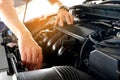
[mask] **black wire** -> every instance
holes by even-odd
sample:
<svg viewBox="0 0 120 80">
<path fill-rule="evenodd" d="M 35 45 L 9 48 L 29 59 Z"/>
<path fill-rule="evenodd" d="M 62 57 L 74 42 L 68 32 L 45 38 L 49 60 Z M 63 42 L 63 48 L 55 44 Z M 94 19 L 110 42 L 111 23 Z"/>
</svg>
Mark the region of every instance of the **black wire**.
<svg viewBox="0 0 120 80">
<path fill-rule="evenodd" d="M 98 41 L 93 38 L 92 35 L 89 35 L 89 40 L 95 44 L 99 43 L 98 42 Z"/>
<path fill-rule="evenodd" d="M 82 65 L 82 60 L 83 54 L 82 56 L 85 46 L 89 40 L 90 39 L 86 38 L 81 48 L 78 60 L 77 60 L 75 65 L 76 69 L 77 67 Z"/>
<path fill-rule="evenodd" d="M 116 48 L 120 48 L 120 44 L 117 43 L 115 44 L 111 42 L 111 44 L 105 42 L 105 40 L 102 40 L 102 42 L 96 40 L 91 36 L 93 35 L 89 35 L 88 37 L 90 41 L 94 43 L 95 45 L 103 47 Z M 113 40 L 115 40 L 114 38 Z M 100 34 L 100 33 L 99 32 L 99 34 Z M 101 35 L 101 37 L 102 37 L 102 36 Z M 110 37 L 110 39 L 111 39 L 111 38 Z M 108 39 L 107 38 L 107 40 L 108 40 Z"/>
</svg>

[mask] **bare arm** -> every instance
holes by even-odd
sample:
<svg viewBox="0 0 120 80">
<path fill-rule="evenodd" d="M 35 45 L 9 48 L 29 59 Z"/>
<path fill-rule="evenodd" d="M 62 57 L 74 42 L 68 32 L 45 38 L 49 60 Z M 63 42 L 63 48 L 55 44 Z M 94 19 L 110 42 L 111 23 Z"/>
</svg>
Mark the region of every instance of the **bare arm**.
<svg viewBox="0 0 120 80">
<path fill-rule="evenodd" d="M 21 56 L 22 60 L 28 69 L 31 70 L 35 68 L 38 68 L 36 69 L 40 68 L 41 64 L 42 66 L 42 50 L 34 40 L 31 35 L 30 33 L 23 23 L 19 20 L 13 4 L 12 0 L 0 0 L 0 13 L 2 18 L 4 22 L 16 36 L 18 39 L 18 43 Z"/>
<path fill-rule="evenodd" d="M 58 6 L 62 6 L 64 4 L 62 3 L 58 0 L 48 0 L 52 5 L 57 4 Z"/>
<path fill-rule="evenodd" d="M 18 38 L 21 34 L 21 32 L 24 33 L 30 34 L 29 33 L 24 25 L 24 24 L 19 21 L 18 17 L 13 5 L 13 0 L 1 0 L 0 7 L 0 13 L 2 18 L 4 22 L 12 31 L 17 37 Z"/>
</svg>

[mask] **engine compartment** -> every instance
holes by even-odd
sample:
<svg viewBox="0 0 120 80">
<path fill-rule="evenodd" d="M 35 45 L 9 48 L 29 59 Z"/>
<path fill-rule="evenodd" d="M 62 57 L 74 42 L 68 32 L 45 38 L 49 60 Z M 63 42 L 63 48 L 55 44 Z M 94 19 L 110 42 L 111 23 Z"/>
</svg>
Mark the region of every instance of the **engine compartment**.
<svg viewBox="0 0 120 80">
<path fill-rule="evenodd" d="M 53 24 L 54 20 L 54 16 L 49 16 L 49 17 L 42 22 L 46 21 L 48 22 L 44 24 L 43 23 L 42 28 L 38 23 L 31 26 L 31 23 L 25 23 L 25 24 L 31 32 L 32 33 L 34 38 L 42 48 L 44 57 L 43 69 L 52 67 L 57 66 L 71 66 L 75 68 L 76 70 L 85 72 L 87 74 L 92 77 L 96 80 L 119 80 L 120 78 L 120 69 L 119 71 L 120 65 L 120 15 L 120 6 L 118 5 L 114 5 L 111 1 L 111 4 L 101 3 L 103 4 L 90 4 L 76 5 L 72 7 L 71 6 L 69 10 L 74 16 L 74 23 L 73 25 L 69 25 L 65 24 L 63 28 L 58 26 L 54 27 Z M 13 33 L 8 29 L 7 29 L 2 32 L 2 36 L 3 40 L 2 44 L 5 48 L 7 54 L 11 53 L 16 57 L 15 62 L 15 64 L 17 72 L 24 73 L 26 70 L 24 66 L 21 62 L 20 55 L 18 55 L 19 51 L 17 46 L 17 40 Z M 12 64 L 9 59 L 11 57 L 7 57 L 10 68 L 8 72 L 10 74 L 14 74 L 15 72 L 11 65 Z M 6 46 L 9 43 L 14 43 L 16 44 L 14 47 Z M 67 75 L 71 77 L 71 74 Z M 78 78 L 77 80 L 83 80 Z M 24 80 L 29 80 L 27 79 L 22 79 Z M 17 76 L 21 77 L 20 76 L 21 74 Z M 66 77 L 65 80 L 67 80 Z M 30 73 L 25 73 L 28 74 Z"/>
</svg>

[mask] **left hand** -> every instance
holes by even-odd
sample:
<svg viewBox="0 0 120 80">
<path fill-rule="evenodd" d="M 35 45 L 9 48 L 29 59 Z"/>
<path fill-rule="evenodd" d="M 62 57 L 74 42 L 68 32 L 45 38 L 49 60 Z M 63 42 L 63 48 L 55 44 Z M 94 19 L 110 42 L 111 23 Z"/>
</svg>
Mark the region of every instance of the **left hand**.
<svg viewBox="0 0 120 80">
<path fill-rule="evenodd" d="M 68 11 L 64 9 L 60 9 L 58 12 L 57 17 L 56 15 L 55 27 L 56 25 L 63 26 L 64 26 L 64 22 L 65 20 L 67 24 L 73 24 L 73 17 Z"/>
</svg>

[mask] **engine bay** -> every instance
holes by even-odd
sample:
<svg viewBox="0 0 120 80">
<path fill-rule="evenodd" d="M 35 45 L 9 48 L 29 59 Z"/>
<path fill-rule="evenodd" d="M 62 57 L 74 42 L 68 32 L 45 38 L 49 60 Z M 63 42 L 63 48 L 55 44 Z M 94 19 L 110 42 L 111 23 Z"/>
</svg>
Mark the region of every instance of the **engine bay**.
<svg viewBox="0 0 120 80">
<path fill-rule="evenodd" d="M 119 71 L 120 65 L 120 5 L 118 5 L 120 2 L 119 0 L 114 0 L 116 1 L 108 1 L 98 4 L 88 4 L 76 5 L 69 8 L 69 12 L 74 16 L 74 24 L 72 25 L 68 25 L 65 23 L 64 27 L 57 26 L 53 26 L 54 19 L 55 15 L 48 16 L 47 19 L 43 19 L 43 24 L 38 24 L 41 22 L 37 22 L 37 18 L 32 22 L 30 22 L 24 23 L 31 32 L 34 38 L 42 48 L 44 57 L 43 69 L 36 71 L 27 71 L 25 67 L 22 63 L 20 57 L 19 50 L 17 44 L 17 39 L 14 35 L 8 28 L 3 31 L 2 32 L 2 36 L 3 42 L 1 43 L 5 48 L 9 68 L 8 73 L 8 75 L 11 75 L 16 74 L 17 79 L 15 80 L 49 80 L 47 79 L 54 80 L 120 80 L 120 69 Z M 10 46 L 10 44 L 12 44 L 15 46 Z M 49 76 L 47 78 L 43 78 L 47 76 L 45 75 Z"/>
</svg>

